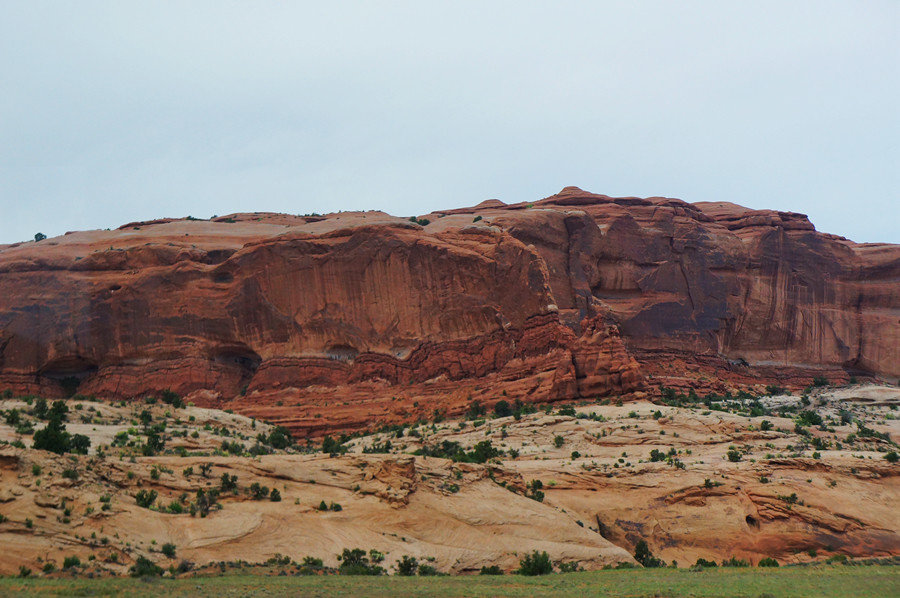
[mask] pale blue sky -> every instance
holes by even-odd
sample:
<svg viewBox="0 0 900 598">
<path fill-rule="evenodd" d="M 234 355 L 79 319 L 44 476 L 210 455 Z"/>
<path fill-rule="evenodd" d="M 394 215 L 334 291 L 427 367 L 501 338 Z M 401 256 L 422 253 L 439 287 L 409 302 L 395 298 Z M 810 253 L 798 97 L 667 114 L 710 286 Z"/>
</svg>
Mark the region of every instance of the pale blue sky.
<svg viewBox="0 0 900 598">
<path fill-rule="evenodd" d="M 53 2 L 0 0 L 0 243 L 30 239 L 38 230 L 52 237 L 70 230 L 113 227 L 135 220 L 167 216 L 205 217 L 239 211 L 319 212 L 378 208 L 401 216 L 473 204 L 491 197 L 511 202 L 539 199 L 571 184 L 609 195 L 665 195 L 691 201 L 721 201 L 807 213 L 818 229 L 863 241 L 900 241 L 900 1 L 885 1 L 475 2 Z"/>
</svg>

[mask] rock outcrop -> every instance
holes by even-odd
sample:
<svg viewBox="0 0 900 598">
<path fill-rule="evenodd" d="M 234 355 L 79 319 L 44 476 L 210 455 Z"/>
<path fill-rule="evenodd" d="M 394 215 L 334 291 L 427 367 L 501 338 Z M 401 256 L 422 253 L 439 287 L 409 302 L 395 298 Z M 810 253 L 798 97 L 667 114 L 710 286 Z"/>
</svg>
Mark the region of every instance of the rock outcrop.
<svg viewBox="0 0 900 598">
<path fill-rule="evenodd" d="M 427 226 L 375 212 L 303 217 L 268 213 L 236 214 L 207 221 L 166 219 L 125 225 L 118 230 L 79 232 L 40 242 L 0 246 L 0 388 L 57 396 L 74 392 L 129 399 L 169 388 L 201 404 L 230 407 L 270 417 L 309 433 L 357 427 L 366 422 L 465 409 L 471 400 L 496 401 L 504 395 L 532 402 L 621 394 L 655 387 L 675 358 L 705 377 L 713 369 L 718 375 L 807 382 L 819 369 L 833 376 L 900 377 L 900 246 L 864 244 L 817 232 L 805 216 L 720 203 L 691 204 L 670 198 L 612 198 L 571 187 L 533 204 L 506 205 L 497 201 L 426 215 Z"/>
</svg>

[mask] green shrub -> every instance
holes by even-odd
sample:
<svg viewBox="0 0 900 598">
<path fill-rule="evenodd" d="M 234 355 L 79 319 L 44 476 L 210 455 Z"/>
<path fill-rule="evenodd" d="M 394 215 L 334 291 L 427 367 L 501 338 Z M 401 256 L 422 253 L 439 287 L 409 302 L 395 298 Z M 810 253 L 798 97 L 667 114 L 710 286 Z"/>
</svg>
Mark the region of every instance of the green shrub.
<svg viewBox="0 0 900 598">
<path fill-rule="evenodd" d="M 164 570 L 148 559 L 143 556 L 139 556 L 136 561 L 134 566 L 131 567 L 130 571 L 131 577 L 145 577 L 160 576 L 163 574 Z"/>
<path fill-rule="evenodd" d="M 499 400 L 494 406 L 494 413 L 496 417 L 506 417 L 512 415 L 513 413 L 512 409 L 508 401 L 504 400 Z"/>
<path fill-rule="evenodd" d="M 416 558 L 405 555 L 399 560 L 398 560 L 396 565 L 397 571 L 397 575 L 402 576 L 414 576 L 419 568 L 419 564 Z"/>
<path fill-rule="evenodd" d="M 172 543 L 164 543 L 161 548 L 161 552 L 168 558 L 175 558 L 176 554 L 176 545 Z"/>
<path fill-rule="evenodd" d="M 156 499 L 158 495 L 157 490 L 150 490 L 142 489 L 137 492 L 135 496 L 136 504 L 141 507 L 146 508 L 150 508 L 153 503 Z"/>
<path fill-rule="evenodd" d="M 634 558 L 643 566 L 647 568 L 654 568 L 665 567 L 665 562 L 653 556 L 646 541 L 642 539 L 636 545 L 634 554 Z"/>
<path fill-rule="evenodd" d="M 341 563 L 338 571 L 342 575 L 382 575 L 385 571 L 379 564 L 385 558 L 382 554 L 374 550 L 370 550 L 368 557 L 364 550 L 357 548 L 352 549 L 344 549 L 341 555 L 338 555 L 338 559 Z"/>
<path fill-rule="evenodd" d="M 493 565 L 491 566 L 483 566 L 480 571 L 478 575 L 503 575 L 503 572 L 498 565 Z"/>
<path fill-rule="evenodd" d="M 717 563 L 714 561 L 710 561 L 702 558 L 698 558 L 698 559 L 694 566 L 696 568 L 708 568 L 717 567 Z"/>
<path fill-rule="evenodd" d="M 322 452 L 328 454 L 333 455 L 346 453 L 347 449 L 338 441 L 329 436 L 325 436 L 322 443 Z"/>
<path fill-rule="evenodd" d="M 68 556 L 64 558 L 63 567 L 65 569 L 69 569 L 82 566 L 81 565 L 80 557 L 72 555 L 74 556 Z"/>
<path fill-rule="evenodd" d="M 220 491 L 224 493 L 224 492 L 231 491 L 236 493 L 238 488 L 237 481 L 238 479 L 236 475 L 230 475 L 226 473 L 223 473 L 220 479 Z"/>
<path fill-rule="evenodd" d="M 250 485 L 250 492 L 254 500 L 261 500 L 269 496 L 270 491 L 268 487 L 259 485 L 259 483 L 255 482 Z"/>
<path fill-rule="evenodd" d="M 734 555 L 728 560 L 722 561 L 722 567 L 749 567 L 750 565 L 749 561 L 741 559 L 737 559 Z"/>
<path fill-rule="evenodd" d="M 780 565 L 776 559 L 769 557 L 767 557 L 760 560 L 757 565 L 759 567 L 779 567 Z"/>
<path fill-rule="evenodd" d="M 285 428 L 277 425 L 270 433 L 267 440 L 269 445 L 276 449 L 285 449 L 293 444 L 293 439 L 289 431 Z"/>
<path fill-rule="evenodd" d="M 530 554 L 526 554 L 520 561 L 520 566 L 517 573 L 522 575 L 531 576 L 550 574 L 553 570 L 553 566 L 547 551 L 540 552 L 536 550 Z"/>
</svg>

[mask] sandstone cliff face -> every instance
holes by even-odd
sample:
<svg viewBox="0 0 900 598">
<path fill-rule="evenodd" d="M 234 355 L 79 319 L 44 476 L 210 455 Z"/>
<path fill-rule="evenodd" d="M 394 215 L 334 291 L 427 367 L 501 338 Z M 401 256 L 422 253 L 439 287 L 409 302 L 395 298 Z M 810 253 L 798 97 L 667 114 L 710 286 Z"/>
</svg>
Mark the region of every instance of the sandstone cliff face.
<svg viewBox="0 0 900 598">
<path fill-rule="evenodd" d="M 862 245 L 816 232 L 804 215 L 752 210 L 726 203 L 690 204 L 674 199 L 611 198 L 568 187 L 558 194 L 532 204 L 506 205 L 493 200 L 472 208 L 432 214 L 426 227 L 376 212 L 307 217 L 273 214 L 240 214 L 209 221 L 167 220 L 129 224 L 115 231 L 78 232 L 42 242 L 0 246 L 0 388 L 54 395 L 72 391 L 127 398 L 170 388 L 203 403 L 273 410 L 277 401 L 294 403 L 269 414 L 308 431 L 322 430 L 313 413 L 298 413 L 297 408 L 320 402 L 325 410 L 347 401 L 357 411 L 344 422 L 349 429 L 371 417 L 430 414 L 434 408 L 463 409 L 470 399 L 497 400 L 503 395 L 537 402 L 637 391 L 644 382 L 638 360 L 652 372 L 663 355 L 721 367 L 739 363 L 771 373 L 809 368 L 896 378 L 900 371 L 900 246 Z"/>
<path fill-rule="evenodd" d="M 534 244 L 547 263 L 551 274 L 551 285 L 561 308 L 588 312 L 606 309 L 619 325 L 630 349 L 712 355 L 757 366 L 841 368 L 847 372 L 898 377 L 900 366 L 900 247 L 884 244 L 857 245 L 840 237 L 818 233 L 804 215 L 766 210 L 756 211 L 725 203 L 690 204 L 670 199 L 611 198 L 569 188 L 526 209 L 485 210 L 483 218 L 508 229 L 513 236 Z"/>
</svg>

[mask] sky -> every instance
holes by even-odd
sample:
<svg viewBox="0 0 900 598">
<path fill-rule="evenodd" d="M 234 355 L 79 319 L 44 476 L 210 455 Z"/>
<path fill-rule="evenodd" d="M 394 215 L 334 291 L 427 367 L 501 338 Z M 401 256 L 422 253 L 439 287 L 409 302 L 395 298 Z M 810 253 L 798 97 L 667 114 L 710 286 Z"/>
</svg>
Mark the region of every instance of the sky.
<svg viewBox="0 0 900 598">
<path fill-rule="evenodd" d="M 720 201 L 808 214 L 817 228 L 863 242 L 900 242 L 900 2 L 895 0 L 799 1 L 513 1 L 312 2 L 254 1 L 53 2 L 0 0 L 0 244 L 28 240 L 38 231 L 52 237 L 73 230 L 112 228 L 136 220 L 260 211 L 295 213 L 379 209 L 401 217 L 472 205 L 493 197 L 511 203 L 541 199 L 569 185 L 614 196 L 668 196 L 690 201 Z"/>
</svg>

